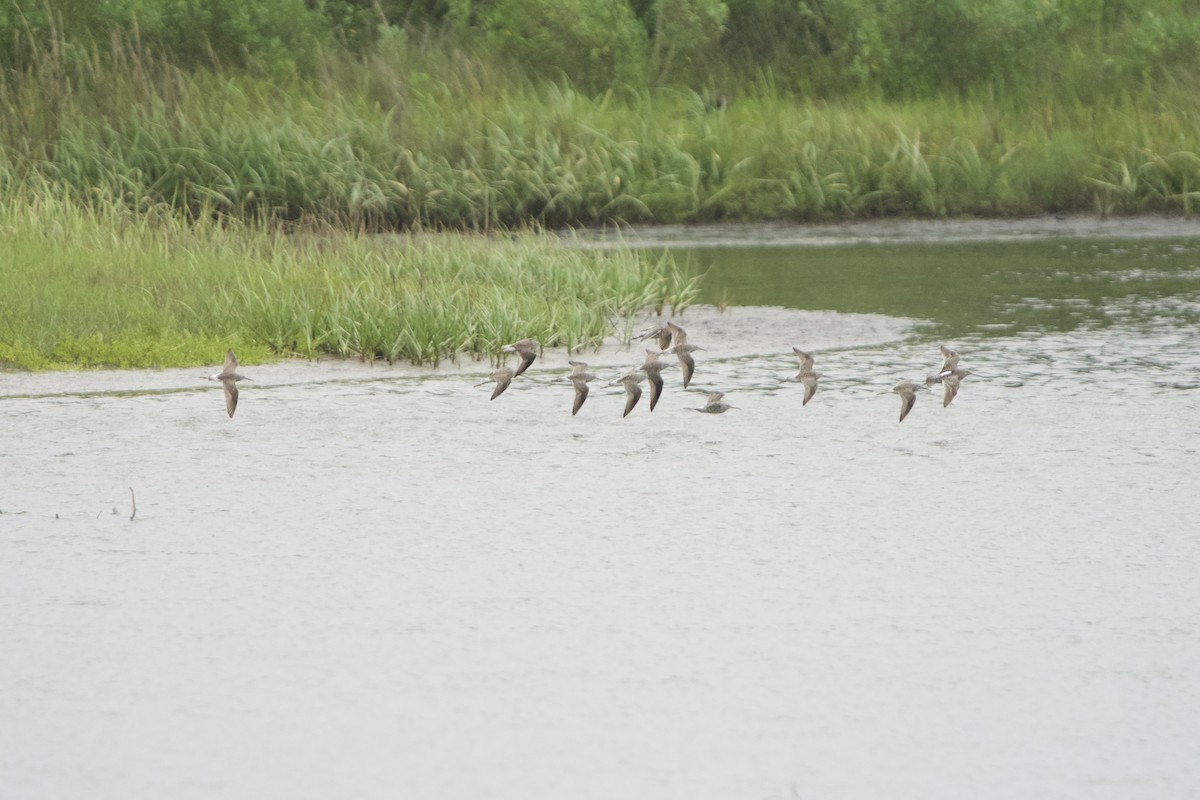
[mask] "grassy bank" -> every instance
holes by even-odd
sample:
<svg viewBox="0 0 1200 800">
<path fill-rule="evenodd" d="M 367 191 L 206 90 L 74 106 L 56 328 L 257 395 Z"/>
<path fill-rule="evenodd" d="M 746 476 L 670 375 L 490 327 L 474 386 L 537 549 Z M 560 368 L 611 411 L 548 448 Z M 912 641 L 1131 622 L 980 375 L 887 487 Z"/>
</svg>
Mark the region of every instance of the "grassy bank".
<svg viewBox="0 0 1200 800">
<path fill-rule="evenodd" d="M 434 362 L 527 336 L 574 347 L 606 335 L 610 321 L 652 305 L 685 303 L 694 289 L 667 260 L 651 263 L 638 253 L 568 251 L 527 233 L 511 237 L 422 234 L 429 231 L 504 231 L 627 222 L 1021 215 L 1051 212 L 1195 212 L 1200 201 L 1200 23 L 1174 0 L 1134 4 L 899 0 L 696 0 L 596 3 L 586 0 L 472 0 L 447 4 L 389 0 L 178 3 L 144 0 L 75 5 L 43 0 L 0 0 L 0 364 L 23 366 L 168 366 L 211 362 L 230 344 L 248 361 L 288 352 Z M 369 232 L 414 232 L 411 238 L 368 237 Z"/>
<path fill-rule="evenodd" d="M 444 234 L 409 237 L 366 237 L 326 228 L 285 234 L 273 226 L 189 220 L 161 205 L 134 214 L 122 205 L 103 203 L 91 208 L 38 197 L 0 207 L 0 364 L 18 368 L 187 366 L 217 362 L 230 345 L 248 364 L 282 353 L 434 362 L 463 354 L 486 356 L 503 344 L 532 335 L 547 345 L 583 346 L 611 334 L 613 322 L 651 306 L 683 306 L 694 294 L 694 284 L 666 258 L 652 259 L 631 251 L 598 252 L 560 246 L 552 237 Z"/>
<path fill-rule="evenodd" d="M 1059 88 L 1050 94 L 1000 98 L 980 94 L 885 100 L 865 96 L 827 101 L 783 90 L 766 71 L 715 108 L 709 95 L 686 88 L 617 88 L 588 94 L 559 82 L 531 81 L 503 66 L 456 51 L 399 41 L 360 59 L 329 57 L 317 77 L 268 80 L 242 72 L 179 69 L 132 48 L 84 60 L 48 55 L 44 65 L 0 80 L 0 197 L 17 191 L 83 203 L 102 197 L 138 209 L 162 203 L 194 215 L 213 212 L 241 218 L 316 219 L 338 227 L 374 230 L 590 225 L 613 221 L 665 223 L 722 219 L 829 219 L 889 215 L 1011 215 L 1066 211 L 1129 213 L 1151 210 L 1192 213 L 1200 194 L 1200 96 L 1170 82 L 1144 91 L 1087 97 Z"/>
</svg>

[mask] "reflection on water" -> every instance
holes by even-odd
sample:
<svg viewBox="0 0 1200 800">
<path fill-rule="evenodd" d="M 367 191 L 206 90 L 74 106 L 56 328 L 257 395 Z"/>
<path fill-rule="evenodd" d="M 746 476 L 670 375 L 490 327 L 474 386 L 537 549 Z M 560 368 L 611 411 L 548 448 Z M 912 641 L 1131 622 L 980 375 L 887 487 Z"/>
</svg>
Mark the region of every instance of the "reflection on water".
<svg viewBox="0 0 1200 800">
<path fill-rule="evenodd" d="M 199 382 L 200 371 L 0 375 L 0 638 L 0 782 L 13 797 L 288 796 L 791 798 L 959 797 L 1186 798 L 1195 791 L 1199 668 L 1195 464 L 1200 443 L 1200 257 L 1193 242 L 1161 240 L 695 250 L 684 254 L 709 272 L 708 299 L 775 308 L 688 309 L 681 320 L 699 345 L 694 392 L 682 392 L 675 369 L 655 413 L 644 403 L 622 420 L 623 389 L 599 385 L 575 418 L 564 352 L 550 352 L 492 403 L 483 362 L 429 371 L 335 363 L 256 366 L 233 421 L 225 416 L 220 387 Z M 903 425 L 891 383 L 936 369 L 943 340 L 977 373 L 944 410 L 937 391 L 922 395 Z M 824 377 L 814 401 L 802 408 L 792 344 L 813 352 Z M 640 362 L 641 344 L 580 354 L 606 378 Z M 695 414 L 707 389 L 723 389 L 737 409 L 719 416 Z"/>
<path fill-rule="evenodd" d="M 693 267 L 709 274 L 704 300 L 735 305 L 779 304 L 799 308 L 824 308 L 847 312 L 870 312 L 925 319 L 937 326 L 931 335 L 954 338 L 973 335 L 980 325 L 1007 326 L 1008 330 L 1070 331 L 1082 325 L 1107 325 L 1114 315 L 1130 315 L 1134 321 L 1151 322 L 1161 316 L 1163 299 L 1184 299 L 1174 311 L 1180 322 L 1193 325 L 1200 321 L 1200 309 L 1195 302 L 1200 281 L 1197 265 L 1200 241 L 1187 243 L 1151 241 L 1130 248 L 1120 257 L 1110 252 L 1099 253 L 1100 244 L 1076 242 L 1042 242 L 1007 244 L 1000 251 L 995 244 L 955 244 L 935 246 L 866 246 L 792 250 L 743 248 L 735 252 L 700 250 L 689 253 Z"/>
</svg>

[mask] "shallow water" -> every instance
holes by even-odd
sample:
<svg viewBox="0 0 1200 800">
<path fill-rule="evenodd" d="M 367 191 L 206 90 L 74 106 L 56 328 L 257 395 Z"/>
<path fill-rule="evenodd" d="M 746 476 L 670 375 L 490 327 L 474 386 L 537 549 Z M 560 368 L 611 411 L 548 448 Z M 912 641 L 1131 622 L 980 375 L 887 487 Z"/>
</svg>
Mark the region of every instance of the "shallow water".
<svg viewBox="0 0 1200 800">
<path fill-rule="evenodd" d="M 249 366 L 236 418 L 226 418 L 220 387 L 197 380 L 202 371 L 0 374 L 0 642 L 0 796 L 18 798 L 236 797 L 1075 798 L 1191 798 L 1200 780 L 1200 656 L 1196 468 L 1200 439 L 1200 243 L 1180 236 L 1085 238 L 945 236 L 944 241 L 874 241 L 853 233 L 818 247 L 725 228 L 723 246 L 670 246 L 708 275 L 706 300 L 729 309 L 689 308 L 679 320 L 702 347 L 693 388 L 725 390 L 736 411 L 699 415 L 703 393 L 682 391 L 674 368 L 659 407 L 621 418 L 623 391 L 599 385 L 574 418 L 563 352 L 550 351 L 493 403 L 483 362 L 423 370 L 333 362 Z M 936 391 L 922 394 L 903 425 L 891 383 L 935 370 L 945 341 L 977 372 L 947 409 Z M 640 361 L 642 349 L 614 344 L 580 355 L 608 379 Z M 792 344 L 812 351 L 824 376 L 814 401 L 801 408 Z"/>
</svg>

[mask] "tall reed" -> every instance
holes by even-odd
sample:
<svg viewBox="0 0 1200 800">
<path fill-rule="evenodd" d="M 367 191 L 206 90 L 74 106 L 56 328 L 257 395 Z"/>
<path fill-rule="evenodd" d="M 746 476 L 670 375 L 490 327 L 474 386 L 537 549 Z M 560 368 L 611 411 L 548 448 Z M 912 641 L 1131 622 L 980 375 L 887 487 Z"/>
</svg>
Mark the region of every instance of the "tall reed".
<svg viewBox="0 0 1200 800">
<path fill-rule="evenodd" d="M 1086 102 L 1064 92 L 1021 101 L 947 96 L 930 100 L 829 102 L 781 91 L 768 73 L 717 109 L 692 90 L 663 88 L 584 94 L 564 83 L 535 82 L 463 53 L 436 54 L 398 45 L 359 61 L 329 57 L 318 79 L 273 83 L 241 73 L 201 70 L 186 72 L 118 40 L 109 55 L 78 59 L 47 53 L 39 67 L 0 79 L 0 195 L 30 186 L 78 203 L 112 199 L 135 209 L 165 204 L 197 218 L 206 213 L 248 219 L 317 219 L 348 229 L 387 230 L 434 228 L 489 230 L 533 223 L 550 227 L 611 222 L 671 222 L 722 219 L 808 219 L 895 215 L 1025 214 L 1052 211 L 1193 210 L 1200 185 L 1200 99 L 1174 87 Z"/>
<path fill-rule="evenodd" d="M 624 318 L 648 307 L 684 307 L 696 294 L 696 282 L 669 259 L 629 250 L 598 251 L 566 246 L 554 237 L 532 234 L 497 236 L 452 233 L 369 237 L 323 226 L 287 233 L 278 226 L 240 223 L 204 213 L 190 220 L 163 204 L 132 211 L 122 204 L 100 201 L 87 205 L 35 191 L 18 202 L 7 201 L 0 212 L 0 363 L 25 368 L 56 366 L 181 366 L 213 361 L 230 345 L 248 362 L 279 354 L 322 355 L 434 363 L 464 354 L 479 358 L 496 352 L 502 344 L 532 335 L 547 345 L 577 347 L 602 340 Z"/>
</svg>

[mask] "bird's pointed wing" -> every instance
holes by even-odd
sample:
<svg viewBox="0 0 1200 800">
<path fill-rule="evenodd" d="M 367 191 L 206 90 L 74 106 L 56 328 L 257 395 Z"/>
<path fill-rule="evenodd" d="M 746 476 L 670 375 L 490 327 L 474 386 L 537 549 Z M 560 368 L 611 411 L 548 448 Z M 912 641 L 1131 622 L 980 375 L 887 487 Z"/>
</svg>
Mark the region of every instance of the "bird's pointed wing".
<svg viewBox="0 0 1200 800">
<path fill-rule="evenodd" d="M 653 411 L 662 392 L 663 386 L 663 380 L 659 372 L 656 370 L 647 372 L 648 379 L 650 384 L 650 402 L 649 409 Z"/>
<path fill-rule="evenodd" d="M 223 380 L 222 383 L 224 388 L 224 392 L 228 416 L 232 418 L 236 409 L 239 395 L 239 391 L 234 380 Z"/>
<path fill-rule="evenodd" d="M 493 379 L 497 382 L 490 399 L 493 400 L 505 391 L 511 383 L 514 376 L 510 371 L 503 371 L 492 374 Z"/>
<path fill-rule="evenodd" d="M 944 362 L 940 371 L 944 372 L 955 369 L 960 359 L 960 354 L 941 344 L 940 350 L 944 358 Z"/>
<path fill-rule="evenodd" d="M 668 322 L 667 325 L 668 333 L 673 334 L 676 346 L 682 345 L 687 343 L 687 332 L 681 327 L 673 322 Z"/>
<path fill-rule="evenodd" d="M 817 388 L 817 378 L 813 375 L 805 375 L 801 377 L 801 382 L 805 389 L 802 405 L 806 405 L 813 397 Z"/>
<path fill-rule="evenodd" d="M 809 354 L 796 347 L 793 347 L 794 354 L 797 356 L 800 362 L 800 367 L 799 371 L 802 373 L 813 371 L 814 362 L 814 358 Z"/>
<path fill-rule="evenodd" d="M 916 396 L 912 390 L 908 390 L 900 392 L 901 402 L 902 403 L 899 421 L 902 422 L 912 409 L 915 404 Z"/>
<path fill-rule="evenodd" d="M 693 375 L 695 367 L 695 363 L 690 353 L 677 352 L 677 356 L 682 368 L 683 374 L 683 387 L 687 388 Z"/>
<path fill-rule="evenodd" d="M 238 364 L 237 360 L 232 349 L 227 349 L 227 350 L 221 374 L 227 374 L 231 375 L 236 372 Z"/>
<path fill-rule="evenodd" d="M 944 394 L 943 407 L 948 406 L 957 394 L 960 386 L 960 379 L 956 376 L 950 375 L 943 378 L 944 390 Z"/>
<path fill-rule="evenodd" d="M 627 399 L 623 415 L 623 417 L 627 416 L 638 402 L 642 394 L 641 388 L 634 381 L 626 381 L 625 386 L 627 394 Z"/>
<path fill-rule="evenodd" d="M 520 364 L 515 371 L 514 377 L 522 374 L 533 362 L 537 356 L 536 352 L 531 349 L 523 349 L 518 350 L 522 359 Z"/>
<path fill-rule="evenodd" d="M 589 388 L 585 381 L 574 381 L 575 395 L 572 411 L 572 415 L 577 414 L 589 394 Z"/>
</svg>

